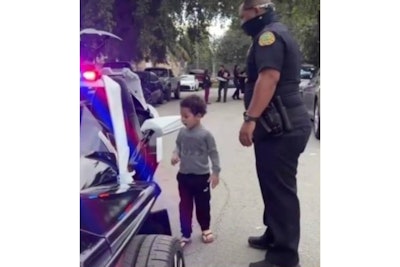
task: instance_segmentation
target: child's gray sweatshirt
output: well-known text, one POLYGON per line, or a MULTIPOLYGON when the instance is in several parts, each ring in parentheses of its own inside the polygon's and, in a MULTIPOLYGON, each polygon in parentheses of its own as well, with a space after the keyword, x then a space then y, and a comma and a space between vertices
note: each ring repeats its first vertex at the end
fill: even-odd
POLYGON ((221 171, 220 165, 219 156, 213 135, 206 129, 201 124, 191 129, 183 128, 179 131, 177 138, 175 153, 177 153, 180 159, 180 168, 179 172, 185 174, 205 174, 210 173, 209 159, 211 160, 213 173, 217 174, 221 171))

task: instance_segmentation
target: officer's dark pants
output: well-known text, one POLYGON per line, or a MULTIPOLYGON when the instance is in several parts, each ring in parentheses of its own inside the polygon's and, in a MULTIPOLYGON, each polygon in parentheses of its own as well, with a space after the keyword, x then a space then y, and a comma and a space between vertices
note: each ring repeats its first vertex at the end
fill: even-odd
POLYGON ((271 138, 263 140, 255 140, 254 146, 255 150, 257 172, 260 186, 265 207, 264 212, 264 224, 268 227, 267 233, 268 239, 273 240, 274 247, 267 249, 266 258, 269 262, 282 266, 289 267, 297 265, 299 261, 298 250, 300 235, 300 213, 299 200, 297 196, 297 189, 296 176, 299 156, 304 150, 311 132, 311 127, 306 127, 294 130, 290 133, 278 138, 271 138))
POLYGON ((217 102, 220 102, 221 100, 221 91, 224 90, 224 102, 226 102, 227 95, 228 83, 229 82, 221 82, 219 83, 218 92, 218 97, 217 102))
POLYGON ((193 205, 195 202, 196 208, 196 217, 202 231, 208 230, 210 227, 210 201, 211 197, 208 179, 209 179, 210 175, 208 174, 203 175, 187 174, 178 173, 177 177, 178 183, 178 187, 180 198, 180 202, 179 206, 180 216, 181 231, 183 236, 187 238, 191 237, 192 229, 192 223, 193 205))

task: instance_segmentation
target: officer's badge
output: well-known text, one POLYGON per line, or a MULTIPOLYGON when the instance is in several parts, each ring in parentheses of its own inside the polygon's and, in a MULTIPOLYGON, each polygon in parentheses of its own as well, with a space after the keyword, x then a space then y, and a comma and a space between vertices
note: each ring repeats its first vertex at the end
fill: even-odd
POLYGON ((266 46, 270 45, 274 43, 276 39, 274 34, 272 32, 268 31, 266 32, 264 32, 259 38, 258 42, 260 46, 266 46))

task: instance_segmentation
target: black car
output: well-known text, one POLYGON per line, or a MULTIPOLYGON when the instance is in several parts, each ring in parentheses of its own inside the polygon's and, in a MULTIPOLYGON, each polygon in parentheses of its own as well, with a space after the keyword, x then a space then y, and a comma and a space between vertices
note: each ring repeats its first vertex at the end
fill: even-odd
POLYGON ((164 90, 163 86, 160 80, 156 74, 152 72, 146 71, 136 71, 135 73, 138 75, 141 81, 141 84, 146 101, 147 102, 153 104, 157 104, 155 103, 162 104, 164 101, 164 94, 163 90, 164 90))
POLYGON ((159 78, 163 86, 164 90, 164 99, 168 101, 171 99, 171 94, 173 94, 176 100, 180 98, 180 84, 179 80, 174 74, 172 70, 173 69, 161 67, 149 67, 151 68, 146 68, 145 71, 147 71, 155 73, 159 78))
POLYGON ((131 64, 128 62, 120 61, 122 62, 117 61, 113 61, 111 62, 107 62, 103 64, 103 68, 120 69, 127 68, 132 71, 133 71, 131 64))

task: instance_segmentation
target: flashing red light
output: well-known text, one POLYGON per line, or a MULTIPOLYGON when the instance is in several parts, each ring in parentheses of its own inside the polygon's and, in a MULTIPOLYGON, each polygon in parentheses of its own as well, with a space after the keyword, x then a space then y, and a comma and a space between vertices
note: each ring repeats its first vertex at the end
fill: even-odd
POLYGON ((94 81, 100 78, 99 77, 99 76, 97 72, 95 71, 84 71, 82 74, 82 76, 85 80, 90 81, 94 81))
POLYGON ((100 198, 104 198, 109 197, 110 194, 108 193, 103 193, 99 195, 100 198))
POLYGON ((133 206, 132 202, 131 204, 130 204, 125 208, 125 212, 129 212, 129 211, 133 206))

